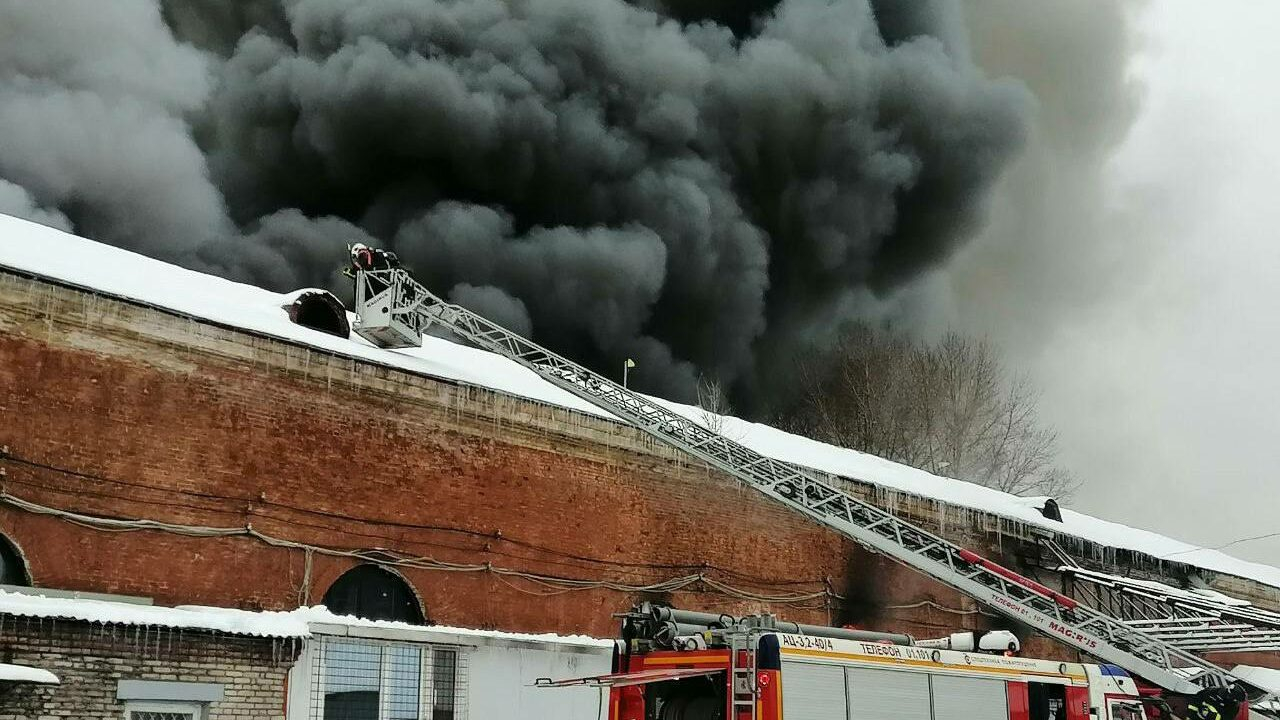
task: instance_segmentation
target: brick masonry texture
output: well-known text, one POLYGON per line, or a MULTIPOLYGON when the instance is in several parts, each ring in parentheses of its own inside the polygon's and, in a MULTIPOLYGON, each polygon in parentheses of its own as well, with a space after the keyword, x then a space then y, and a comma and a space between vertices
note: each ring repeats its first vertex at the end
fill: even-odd
MULTIPOLYGON (((251 527, 272 536, 332 548, 383 548, 453 563, 485 563, 548 575, 640 585, 696 572, 761 595, 829 589, 847 598, 792 606, 732 598, 698 587, 666 597, 682 607, 729 612, 769 609, 796 621, 849 623, 928 636, 993 624, 964 597, 880 558, 629 428, 551 406, 337 356, 31 278, 0 273, 0 443, 9 447, 0 484, 13 496, 84 514, 218 527, 251 527)), ((148 596, 163 604, 194 603, 270 610, 317 602, 353 560, 270 546, 250 537, 195 538, 154 531, 104 533, 0 504, 0 531, 21 548, 36 585, 148 596)), ((404 569, 431 622, 513 630, 616 634, 611 614, 651 595, 598 589, 551 595, 534 583, 488 573, 404 569)), ((948 536, 1015 565, 1019 538, 992 534, 990 522, 964 526, 952 522, 948 536)), ((1074 657, 1048 641, 1034 640, 1027 649, 1042 656, 1074 657)), ((905 504, 896 510, 931 522, 932 512, 905 504)))
POLYGON ((93 624, 74 621, 24 618, 0 615, 0 659, 5 662, 34 666, 52 671, 61 681, 60 685, 3 684, 0 688, 0 720, 26 720, 64 718, 83 720, 118 720, 124 716, 125 702, 117 699, 117 684, 120 679, 217 683, 224 685, 224 700, 207 705, 206 720, 284 720, 286 676, 297 655, 300 641, 232 636, 195 631, 93 624))

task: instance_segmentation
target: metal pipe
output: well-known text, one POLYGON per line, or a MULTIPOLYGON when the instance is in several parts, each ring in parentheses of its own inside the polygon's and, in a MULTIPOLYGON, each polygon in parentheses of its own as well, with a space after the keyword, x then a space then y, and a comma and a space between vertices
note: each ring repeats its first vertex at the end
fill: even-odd
POLYGON ((708 629, 704 626, 677 623, 673 621, 663 621, 654 625, 653 640, 661 645, 671 645, 677 637, 697 635, 708 629))
POLYGON ((859 641, 863 642, 890 643, 896 645, 914 645, 914 639, 908 634, 889 633, 801 624, 787 621, 776 621, 774 628, 777 632, 859 641))
POLYGON ((684 625, 692 625, 701 626, 699 630, 712 627, 719 628, 725 627, 734 623, 736 619, 729 615, 682 610, 668 607, 656 606, 649 606, 648 611, 655 623, 672 622, 684 625))
MULTIPOLYGON (((639 608, 640 612, 648 615, 651 620, 655 639, 663 636, 664 626, 674 624, 680 632, 670 636, 696 634, 708 628, 726 628, 737 624, 738 620, 730 615, 682 610, 662 606, 649 605, 639 608)), ((867 642, 888 643, 899 645, 913 645, 915 640, 909 635, 811 625, 775 620, 767 626, 761 628, 783 633, 867 642)))

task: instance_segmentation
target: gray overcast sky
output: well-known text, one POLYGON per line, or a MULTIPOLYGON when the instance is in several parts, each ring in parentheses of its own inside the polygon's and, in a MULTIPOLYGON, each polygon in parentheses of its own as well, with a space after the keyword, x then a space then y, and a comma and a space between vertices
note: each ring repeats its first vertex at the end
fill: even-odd
MULTIPOLYGON (((991 292, 983 289, 1011 281, 989 275, 993 257, 1009 258, 1009 247, 982 241, 949 272, 958 313, 947 322, 983 332, 1006 346, 1015 363, 1029 370, 1044 391, 1042 412, 1059 428, 1064 463, 1086 481, 1073 505, 1086 512, 1211 546, 1280 530, 1276 485, 1280 464, 1280 320, 1280 182, 1280 81, 1280 4, 1256 0, 1215 3, 1163 0, 1146 4, 1130 18, 1132 44, 1126 73, 1138 105, 1130 130, 1094 169, 1096 195, 1084 190, 1063 201, 1064 215, 1020 232, 1059 235, 1060 261, 1040 263, 1039 273, 1017 273, 1028 288, 991 292)), ((1280 566, 1280 538, 1234 545, 1227 553, 1280 566)), ((1025 183, 1054 204, 1062 188, 1050 182, 1025 183)), ((1053 163, 1041 163, 1044 178, 1065 173, 1053 163)))

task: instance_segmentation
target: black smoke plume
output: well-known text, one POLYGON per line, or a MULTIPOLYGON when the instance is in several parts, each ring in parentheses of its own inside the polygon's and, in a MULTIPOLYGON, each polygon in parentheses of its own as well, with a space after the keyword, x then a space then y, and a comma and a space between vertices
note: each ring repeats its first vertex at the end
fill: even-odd
POLYGON ((111 0, 0 0, 0 208, 161 258, 282 291, 305 285, 335 285, 348 240, 394 248, 431 288, 607 372, 633 356, 638 388, 690 399, 698 373, 717 377, 750 411, 786 385, 771 374, 779 357, 852 319, 868 316, 900 287, 943 261, 981 225, 987 193, 1023 142, 1030 97, 1017 82, 989 78, 970 61, 963 9, 951 2, 623 0, 111 0))

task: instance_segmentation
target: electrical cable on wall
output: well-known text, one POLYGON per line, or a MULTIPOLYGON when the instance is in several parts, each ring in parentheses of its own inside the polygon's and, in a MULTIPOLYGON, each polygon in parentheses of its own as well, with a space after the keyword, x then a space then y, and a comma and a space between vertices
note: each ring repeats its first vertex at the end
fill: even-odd
POLYGON ((889 610, 904 610, 917 609, 923 607, 928 607, 943 612, 959 615, 981 615, 993 618, 1000 618, 1000 615, 985 611, 980 608, 976 608, 969 610, 946 607, 931 600, 922 600, 915 603, 885 606, 884 609, 889 610))
MULTIPOLYGON (((248 536, 275 547, 303 549, 307 559, 306 574, 309 581, 312 556, 316 553, 421 569, 469 572, 490 571, 497 579, 518 592, 539 596, 552 596, 583 589, 613 589, 622 592, 678 592, 698 582, 716 592, 739 599, 787 605, 801 609, 830 609, 828 601, 845 599, 828 588, 817 592, 774 595, 746 591, 698 572, 650 584, 635 584, 612 581, 589 581, 584 585, 567 578, 523 572, 490 564, 454 566, 423 556, 388 557, 393 552, 382 548, 353 551, 329 548, 277 538, 254 530, 252 526, 223 528, 165 523, 149 520, 118 520, 84 515, 41 505, 1 492, 0 499, 26 511, 57 516, 65 521, 92 529, 110 531, 155 530, 196 537, 248 536), (511 583, 506 577, 517 577, 544 589, 533 590, 511 583), (568 588, 558 583, 571 583, 568 588)), ((412 529, 450 532, 493 540, 494 534, 454 527, 363 518, 339 513, 325 512, 253 498, 168 488, 167 492, 218 501, 266 504, 292 511, 329 518, 412 529)), ((606 560, 568 553, 500 534, 497 540, 571 559, 614 567, 661 569, 697 568, 776 585, 812 584, 817 581, 792 581, 780 583, 707 564, 695 565, 640 563, 606 560)), ((65 468, 17 456, 5 449, 4 458, 11 462, 76 478, 150 490, 159 490, 147 485, 65 468)), ((243 510, 226 510, 110 494, 99 491, 81 493, 146 504, 158 504, 226 514, 243 514, 243 510)), ((946 607, 929 600, 909 604, 885 606, 884 610, 909 610, 927 606, 939 611, 962 616, 978 614, 990 617, 999 617, 981 609, 967 610, 946 607)), ((328 530, 340 529, 266 515, 271 520, 299 526, 328 530)), ((343 533, 393 540, 398 538, 341 528, 343 533)), ((470 549, 439 543, 420 543, 461 551, 470 549)), ((531 559, 505 553, 498 553, 521 559, 531 559)), ((564 564, 541 559, 543 563, 564 564)))
MULTIPOLYGON (((522 560, 578 567, 583 563, 606 566, 615 570, 622 568, 641 570, 713 570, 721 574, 760 585, 781 586, 815 585, 822 579, 796 580, 782 580, 761 577, 712 564, 646 563, 592 557, 564 551, 496 532, 487 532, 451 526, 359 517, 330 510, 317 510, 268 500, 262 497, 234 496, 176 488, 158 488, 147 484, 65 468, 16 455, 6 448, 3 457, 8 462, 100 484, 104 483, 154 492, 183 495, 201 499, 255 506, 267 506, 329 520, 350 521, 364 524, 414 530, 444 532, 472 537, 490 542, 496 541, 579 562, 579 565, 491 550, 486 552, 522 560)), ((403 538, 355 530, 349 527, 336 528, 244 509, 225 509, 180 503, 170 499, 160 501, 109 493, 97 488, 93 490, 54 490, 68 494, 83 494, 163 507, 179 507, 201 512, 240 516, 252 512, 275 521, 291 525, 380 539, 404 542, 403 538)), ((467 548, 435 541, 410 540, 414 544, 422 544, 463 552, 474 552, 474 548, 467 548)), ((14 482, 47 490, 48 486, 10 479, 14 482)))
POLYGON ((215 527, 180 524, 148 519, 120 519, 88 515, 50 507, 26 500, 5 492, 0 494, 0 502, 33 514, 55 517, 75 525, 95 530, 114 532, 156 531, 197 538, 248 537, 274 547, 293 549, 334 557, 350 558, 365 562, 434 571, 472 573, 490 573, 515 590, 532 595, 550 595, 583 590, 606 589, 627 593, 687 591, 690 587, 699 585, 736 599, 782 605, 800 606, 805 603, 844 598, 828 589, 807 593, 768 594, 752 592, 717 580, 702 573, 687 574, 643 585, 623 583, 610 580, 590 580, 553 576, 483 563, 453 563, 381 548, 352 550, 314 545, 272 536, 254 529, 251 524, 243 527, 215 527), (510 579, 521 579, 542 589, 536 590, 518 587, 510 579))

